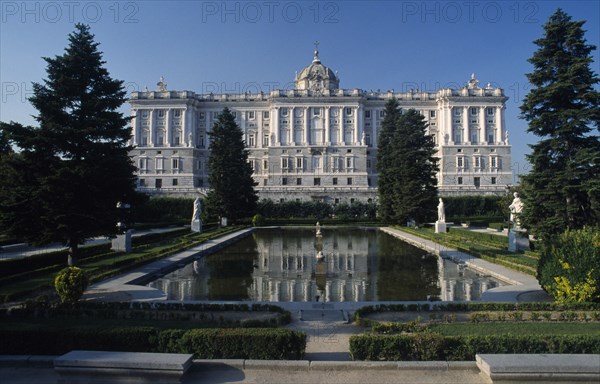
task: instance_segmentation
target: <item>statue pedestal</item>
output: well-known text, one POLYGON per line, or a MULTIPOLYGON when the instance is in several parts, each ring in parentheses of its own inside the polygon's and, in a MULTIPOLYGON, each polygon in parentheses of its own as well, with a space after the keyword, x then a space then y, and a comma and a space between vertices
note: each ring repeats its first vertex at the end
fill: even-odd
POLYGON ((191 223, 191 231, 194 232, 201 233, 202 231, 202 222, 199 218, 198 220, 193 220, 191 223))
POLYGON ((509 240, 508 250, 511 252, 516 252, 526 250, 530 250, 529 237, 526 232, 520 229, 511 228, 508 234, 508 242, 509 240))
POLYGON ((132 236, 133 230, 128 230, 123 234, 119 234, 116 238, 112 239, 111 250, 116 251, 123 251, 126 253, 132 253, 132 236))
POLYGON ((446 225, 445 221, 436 221, 435 224, 435 233, 446 233, 447 229, 446 230, 446 225))

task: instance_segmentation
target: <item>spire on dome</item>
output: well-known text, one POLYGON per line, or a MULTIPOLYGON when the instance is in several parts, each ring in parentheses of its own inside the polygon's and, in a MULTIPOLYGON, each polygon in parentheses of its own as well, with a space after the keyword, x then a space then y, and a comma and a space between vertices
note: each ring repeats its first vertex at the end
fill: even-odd
POLYGON ((318 48, 319 44, 319 41, 315 41, 314 45, 315 45, 314 55, 313 62, 314 63, 320 63, 320 60, 318 56, 319 54, 318 48))

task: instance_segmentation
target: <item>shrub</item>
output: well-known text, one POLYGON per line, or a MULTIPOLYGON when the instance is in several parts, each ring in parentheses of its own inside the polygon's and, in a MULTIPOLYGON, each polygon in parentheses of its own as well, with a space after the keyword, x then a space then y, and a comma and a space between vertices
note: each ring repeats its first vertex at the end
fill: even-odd
POLYGON ((68 267, 63 269, 57 274, 54 282, 55 284, 55 288, 62 302, 74 302, 78 301, 89 284, 88 278, 86 274, 82 269, 75 267, 68 267))
POLYGON ((264 224, 264 219, 262 215, 261 214, 257 214, 253 216, 252 221, 252 225, 256 227, 259 226, 263 226, 264 224))
POLYGON ((538 268, 538 279, 543 288, 560 303, 579 302, 600 302, 600 229, 588 227, 580 230, 569 230, 545 243, 542 250, 538 268))

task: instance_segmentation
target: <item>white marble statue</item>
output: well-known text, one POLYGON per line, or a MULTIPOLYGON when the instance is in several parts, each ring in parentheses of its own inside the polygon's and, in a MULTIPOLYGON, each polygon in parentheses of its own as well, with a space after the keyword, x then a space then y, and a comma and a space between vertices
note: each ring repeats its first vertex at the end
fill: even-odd
POLYGON ((316 225, 316 236, 321 236, 321 227, 319 222, 317 222, 316 225))
POLYGON ((439 203, 437 207, 438 211, 438 221, 441 222, 445 222, 445 211, 444 204, 442 198, 439 198, 439 203))
POLYGON ((201 201, 200 197, 197 197, 194 202, 194 205, 192 221, 200 220, 201 210, 201 201))
POLYGON ((513 194, 514 198, 510 206, 509 205, 510 213, 510 222, 515 224, 515 228, 520 228, 520 224, 519 217, 518 217, 521 213, 523 209, 523 204, 517 192, 513 194))

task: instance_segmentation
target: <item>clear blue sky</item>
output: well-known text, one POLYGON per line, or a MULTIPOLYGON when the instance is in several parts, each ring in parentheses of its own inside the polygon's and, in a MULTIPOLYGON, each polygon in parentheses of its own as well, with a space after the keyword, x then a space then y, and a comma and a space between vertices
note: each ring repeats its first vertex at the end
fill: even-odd
MULTIPOLYGON (((0 4, 0 120, 33 124, 32 114, 36 112, 25 98, 31 96, 31 81, 40 82, 45 76, 45 63, 40 57, 62 54, 75 21, 89 24, 99 43, 111 75, 126 82, 128 90, 154 89, 160 76, 164 75, 169 89, 203 92, 228 92, 289 87, 295 73, 311 62, 314 40, 320 41, 320 56, 324 64, 339 72, 341 88, 406 90, 412 88, 435 90, 441 87, 463 86, 473 71, 482 84, 489 82, 504 89, 510 99, 507 103, 507 125, 513 150, 513 167, 518 174, 528 171, 525 155, 537 138, 526 133, 526 122, 518 118, 519 106, 529 87, 525 74, 532 70, 528 60, 536 48, 532 41, 542 36, 544 23, 559 6, 576 20, 586 20, 587 42, 600 47, 600 2, 596 1, 320 1, 164 1, 28 2, 3 0, 0 4)), ((595 50, 593 70, 599 72, 599 54, 595 50)))

